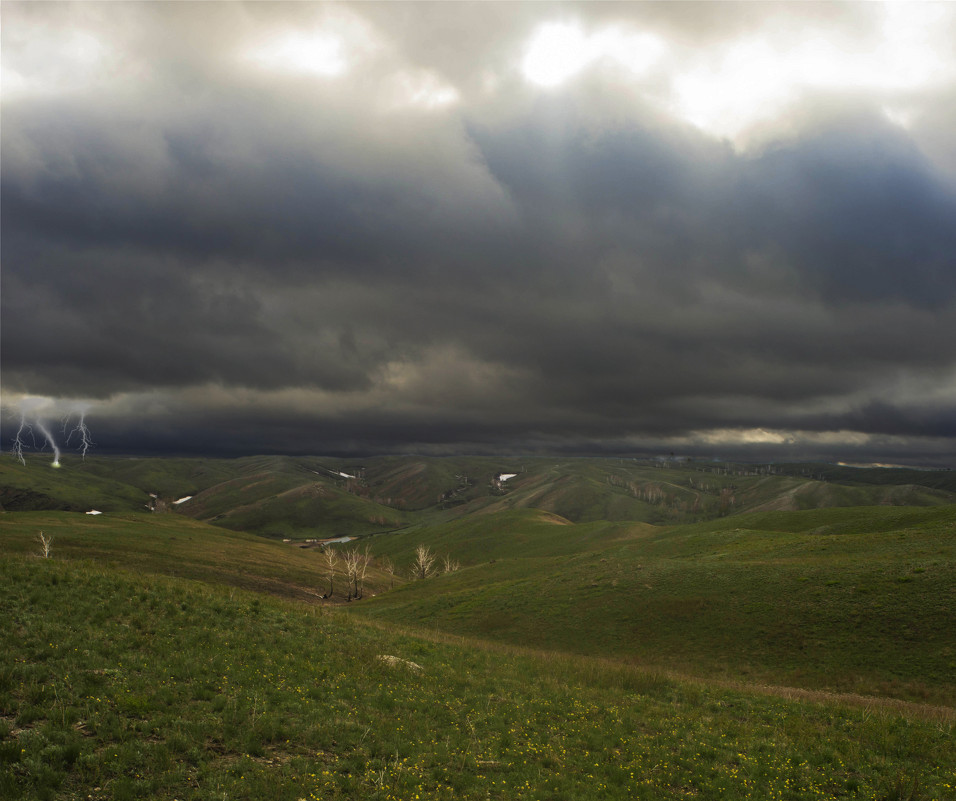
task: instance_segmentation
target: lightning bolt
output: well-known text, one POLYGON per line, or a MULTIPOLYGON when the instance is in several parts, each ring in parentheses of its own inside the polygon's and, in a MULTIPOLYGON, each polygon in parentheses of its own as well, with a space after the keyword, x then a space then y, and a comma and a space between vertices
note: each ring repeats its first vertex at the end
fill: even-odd
POLYGON ((21 413, 20 418, 20 424, 16 434, 12 442, 12 451, 15 457, 25 466, 26 462, 23 454, 24 438, 28 435, 33 436, 32 427, 26 421, 25 415, 21 413))
MULTIPOLYGON (((16 433, 12 440, 12 453, 19 462, 26 466, 24 450, 31 445, 35 449, 37 445, 37 433, 42 434, 44 441, 41 450, 49 446, 53 453, 52 467, 60 468, 61 449, 41 414, 55 410, 56 402, 50 399, 41 397, 26 397, 19 402, 20 422, 16 433)), ((62 419, 65 442, 68 446, 74 440, 84 459, 86 453, 93 443, 85 418, 87 405, 72 402, 72 409, 62 419), (67 434, 67 427, 75 414, 79 420, 67 434)))
MULTIPOLYGON (((78 439, 78 447, 81 452, 82 459, 85 460, 85 456, 88 450, 93 444, 89 430, 85 422, 85 411, 78 412, 78 421, 68 434, 66 434, 66 422, 64 425, 64 432, 66 435, 66 443, 68 446, 75 435, 78 439)), ((68 422, 70 417, 65 418, 68 422)))

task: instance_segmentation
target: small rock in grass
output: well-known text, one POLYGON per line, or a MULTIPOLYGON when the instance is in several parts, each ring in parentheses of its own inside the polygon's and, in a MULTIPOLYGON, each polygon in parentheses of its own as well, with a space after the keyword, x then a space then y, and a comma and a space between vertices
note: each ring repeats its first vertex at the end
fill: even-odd
POLYGON ((420 672, 424 669, 419 665, 411 661, 392 655, 379 655, 377 659, 387 665, 394 667, 403 666, 408 668, 414 672, 420 672))

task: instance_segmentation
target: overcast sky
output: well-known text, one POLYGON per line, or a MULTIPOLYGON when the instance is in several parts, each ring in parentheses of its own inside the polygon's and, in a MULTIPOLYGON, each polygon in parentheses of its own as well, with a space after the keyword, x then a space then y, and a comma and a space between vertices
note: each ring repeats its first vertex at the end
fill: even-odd
POLYGON ((62 415, 84 411, 98 451, 189 451, 199 453, 671 452, 954 464, 956 451, 956 3, 590 3, 12 3, 2 4, 2 337, 3 449, 8 452, 22 412, 60 437, 62 415))

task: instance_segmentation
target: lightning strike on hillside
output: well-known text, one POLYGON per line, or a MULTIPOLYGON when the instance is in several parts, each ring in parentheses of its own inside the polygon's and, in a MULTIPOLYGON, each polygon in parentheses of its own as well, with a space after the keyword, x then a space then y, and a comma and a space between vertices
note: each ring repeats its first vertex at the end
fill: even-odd
POLYGON ((47 442, 53 451, 54 455, 54 458, 51 466, 55 468, 61 467, 60 460, 60 450, 51 433, 44 423, 40 420, 37 420, 35 425, 44 436, 47 442))
MULTIPOLYGON (((19 402, 19 426, 12 439, 11 452, 22 465, 26 466, 24 450, 30 448, 42 451, 48 448, 53 452, 52 468, 60 468, 62 451, 45 420, 56 412, 55 404, 51 399, 40 397, 26 397, 19 402), (35 431, 42 435, 43 442, 38 445, 35 431)), ((67 446, 76 437, 77 447, 84 459, 87 451, 93 444, 89 429, 85 422, 86 406, 69 412, 63 418, 63 430, 67 446), (74 415, 78 415, 78 421, 67 434, 68 424, 74 415)))

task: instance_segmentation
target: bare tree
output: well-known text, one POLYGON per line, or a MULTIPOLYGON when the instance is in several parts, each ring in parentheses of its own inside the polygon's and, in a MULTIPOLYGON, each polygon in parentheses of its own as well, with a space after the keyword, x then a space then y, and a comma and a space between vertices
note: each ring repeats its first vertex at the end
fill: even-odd
POLYGON ((443 572, 448 573, 457 571, 460 567, 460 564, 458 560, 453 560, 447 553, 443 558, 443 572))
POLYGON ((52 534, 48 539, 41 530, 38 535, 37 539, 40 544, 40 556, 43 558, 49 558, 51 551, 53 539, 52 534))
POLYGON ((396 568, 392 560, 387 557, 382 557, 382 568, 390 577, 390 589, 394 587, 394 577, 396 572, 396 568))
POLYGON ((412 573, 413 577, 420 579, 426 578, 431 574, 435 558, 431 553, 429 548, 421 543, 416 549, 415 559, 412 566, 412 573))
POLYGON ((355 597, 361 599, 364 595, 364 584, 368 568, 371 559, 370 548, 366 543, 364 550, 358 553, 358 558, 356 567, 355 584, 355 597))
POLYGON ((357 549, 353 548, 344 552, 343 557, 345 575, 347 586, 347 600, 350 601, 357 597, 357 576, 359 569, 360 554, 357 549))
POLYGON ((329 592, 321 597, 326 598, 331 598, 333 591, 333 585, 335 573, 338 563, 338 556, 336 550, 332 546, 327 544, 323 550, 326 568, 329 581, 329 592))
POLYGON ((364 584, 369 564, 371 560, 370 548, 367 544, 363 551, 356 547, 346 551, 343 556, 348 587, 348 601, 362 599, 364 593, 364 584))

